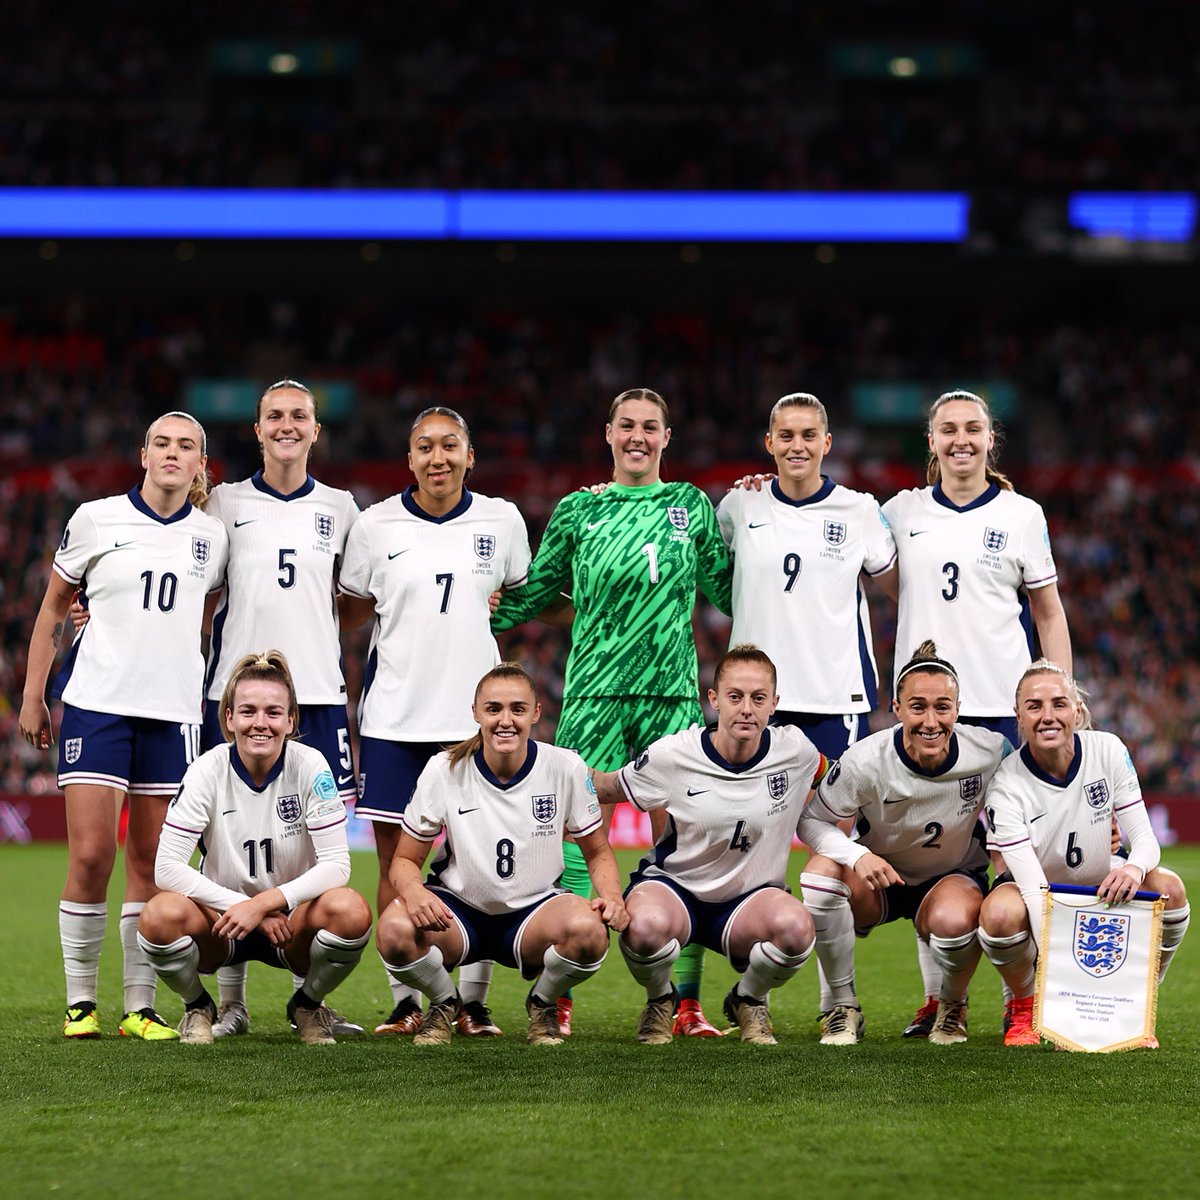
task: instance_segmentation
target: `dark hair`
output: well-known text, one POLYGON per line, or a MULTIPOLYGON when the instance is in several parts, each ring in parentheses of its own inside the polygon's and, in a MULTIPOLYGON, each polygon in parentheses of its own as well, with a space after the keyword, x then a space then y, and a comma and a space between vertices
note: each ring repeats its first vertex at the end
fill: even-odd
POLYGON ((308 396, 312 404, 314 421, 318 419, 317 402, 315 394, 304 384, 292 379, 286 378, 269 385, 265 390, 260 398, 256 407, 255 424, 260 422, 263 403, 271 393, 281 390, 295 390, 303 393, 308 396))
POLYGON ((770 433, 776 418, 782 410, 793 407, 813 409, 817 413, 826 432, 829 433, 829 423, 826 409, 822 402, 814 395, 807 393, 799 392, 786 395, 780 398, 771 409, 768 420, 768 433, 770 433))
MULTIPOLYGON (((984 413, 989 429, 994 433, 993 444, 987 454, 985 466, 985 477, 988 481, 997 483, 1004 490, 1014 490, 1011 481, 995 467, 995 463, 1003 443, 1003 432, 995 425, 988 402, 982 397, 964 389, 955 389, 942 394, 931 405, 927 421, 927 433, 932 435, 934 420, 938 411, 944 404, 954 401, 964 401, 977 404, 984 413)), ((931 449, 927 465, 927 482, 932 486, 940 481, 940 466, 936 454, 931 449)))
POLYGON ((461 428, 469 449, 472 443, 469 426, 461 414, 451 408, 439 405, 429 407, 417 414, 410 427, 409 442, 412 438, 421 422, 428 417, 436 415, 446 417, 461 428))
POLYGON ((611 424, 620 405, 627 401, 645 401, 655 404, 661 411, 664 427, 670 427, 670 418, 668 405, 664 398, 657 392, 647 388, 638 387, 629 389, 619 394, 611 403, 607 420, 611 424))
POLYGON ((902 681, 911 674, 944 674, 953 680, 957 692, 959 685, 957 672, 951 663, 939 657, 935 643, 931 640, 926 640, 917 647, 908 663, 903 666, 896 676, 896 697, 898 701, 902 681))
MULTIPOLYGON (((536 704, 537 698, 536 687, 532 678, 517 662, 503 661, 495 666, 481 677, 474 692, 473 703, 478 701, 481 692, 488 682, 499 679, 522 680, 527 686, 536 704)), ((482 733, 477 733, 471 737, 448 747, 450 766, 455 766, 478 751, 482 745, 482 733)))
POLYGON ((727 668, 741 664, 763 666, 770 672, 773 693, 777 687, 777 673, 775 665, 768 655, 755 645, 748 643, 741 643, 730 648, 718 661, 714 670, 713 689, 718 691, 721 678, 727 668))
POLYGON ((246 655, 235 664, 221 696, 219 718, 221 731, 227 742, 233 739, 228 723, 228 713, 234 706, 236 688, 242 681, 262 681, 282 683, 286 689, 288 696, 288 711, 293 720, 293 729, 289 737, 297 737, 299 726, 299 707, 294 684, 285 656, 279 651, 273 649, 246 655))

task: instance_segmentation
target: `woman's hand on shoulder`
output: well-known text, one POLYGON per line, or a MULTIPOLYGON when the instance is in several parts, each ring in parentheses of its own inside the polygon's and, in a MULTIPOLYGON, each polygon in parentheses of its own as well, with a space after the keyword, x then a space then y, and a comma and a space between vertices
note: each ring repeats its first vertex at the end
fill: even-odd
POLYGON ((727 491, 733 491, 741 489, 748 490, 761 491, 765 485, 773 481, 777 476, 772 473, 757 473, 745 475, 739 479, 735 480, 727 491))

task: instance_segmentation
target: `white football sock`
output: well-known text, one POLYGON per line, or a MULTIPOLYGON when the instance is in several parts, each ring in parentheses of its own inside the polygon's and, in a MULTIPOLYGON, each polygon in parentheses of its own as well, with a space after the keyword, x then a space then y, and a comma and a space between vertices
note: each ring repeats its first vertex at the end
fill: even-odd
POLYGON ((464 1004, 474 1002, 485 1005, 495 963, 488 960, 478 962, 460 967, 459 972, 459 992, 464 1004))
POLYGON ((736 987, 741 996, 760 1001, 765 999, 769 990, 781 986, 794 976, 806 962, 812 951, 811 945, 799 955, 793 956, 786 954, 770 941, 759 941, 751 947, 748 957, 748 967, 736 987))
POLYGON ((618 944, 634 979, 645 988, 648 999, 658 999, 671 991, 671 970, 681 950, 678 940, 673 938, 658 950, 647 956, 638 955, 631 951, 622 936, 618 944))
POLYGON ((457 993, 454 981, 444 965, 444 959, 440 948, 433 946, 422 958, 405 965, 394 965, 384 962, 384 966, 391 978, 405 988, 406 994, 415 998, 418 992, 423 993, 436 1003, 447 1000, 457 993))
POLYGON ((187 1005, 197 1001, 205 991, 198 969, 200 954, 198 945, 191 936, 183 936, 166 945, 151 943, 139 933, 137 937, 140 948, 157 974, 187 1005))
POLYGON ((855 939, 849 887, 839 880, 804 871, 800 878, 803 901, 813 920, 816 933, 815 947, 820 969, 821 988, 820 1011, 827 1012, 838 1004, 858 1006, 855 988, 855 939))
POLYGON ((1190 905, 1186 904, 1181 908, 1165 910, 1163 915, 1162 934, 1158 980, 1161 983, 1190 923, 1190 905))
POLYGON ((977 937, 984 953, 992 964, 997 968, 1016 996, 1024 998, 1032 994, 1034 989, 1036 960, 1037 956, 1036 946, 1027 929, 1007 937, 991 937, 981 926, 977 931, 977 937))
POLYGON ((929 942, 930 950, 939 965, 940 984, 939 1000, 948 1002, 966 999, 971 980, 982 953, 975 929, 967 934, 952 938, 930 935, 929 942))
POLYGON ((100 956, 106 928, 107 908, 105 903, 93 904, 64 900, 59 904, 59 927, 66 983, 66 1001, 68 1007, 97 1000, 97 979, 100 956))
MULTIPOLYGON (((218 982, 220 1005, 240 1003, 245 1008, 246 1002, 246 983, 248 963, 243 962, 219 968, 216 973, 218 982)), ((302 981, 293 975, 294 984, 297 988, 302 985, 302 981)))
POLYGON ((552 944, 546 949, 543 959, 543 970, 533 985, 532 994, 538 999, 548 1004, 556 1002, 570 987, 587 979, 601 968, 605 955, 593 963, 582 963, 563 957, 552 944))
POLYGON ((369 938, 369 931, 356 939, 345 939, 325 929, 318 929, 310 946, 310 968, 302 983, 303 993, 318 1004, 332 991, 341 984, 358 963, 369 938))
POLYGON ((157 978, 154 967, 148 960, 138 942, 137 928, 141 913, 145 906, 144 902, 126 902, 122 905, 120 921, 120 937, 123 953, 124 987, 124 1003, 126 1013, 154 1007, 157 978))

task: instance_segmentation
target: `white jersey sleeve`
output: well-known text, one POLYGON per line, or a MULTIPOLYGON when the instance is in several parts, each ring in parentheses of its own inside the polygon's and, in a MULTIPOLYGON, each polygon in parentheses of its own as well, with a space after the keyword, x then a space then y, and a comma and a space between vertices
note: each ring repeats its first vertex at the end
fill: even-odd
POLYGON ((881 574, 894 565, 896 554, 892 535, 873 497, 841 486, 826 478, 817 493, 803 501, 791 501, 774 482, 760 492, 738 488, 726 495, 717 509, 718 523, 733 560, 733 623, 730 645, 749 642, 765 650, 777 667, 781 711, 843 715, 871 711, 877 702, 877 675, 867 601, 861 582, 862 573, 881 574))
POLYGON ((1012 749, 1004 736, 983 728, 957 725, 946 761, 937 770, 925 771, 904 751, 902 727, 881 731, 853 744, 830 770, 807 807, 800 828, 801 837, 814 849, 849 867, 868 851, 884 858, 908 884, 915 885, 957 870, 985 870, 987 863, 979 817, 996 769, 1012 749), (854 843, 834 827, 836 821, 853 817, 857 839, 854 843))
POLYGON ((634 878, 668 877, 702 901, 725 902, 762 886, 784 887, 789 856, 800 813, 810 791, 825 769, 826 760, 801 731, 788 725, 765 729, 758 753, 748 763, 730 764, 715 750, 709 731, 695 728, 657 740, 636 761, 620 769, 618 780, 627 798, 642 811, 666 809, 667 827, 634 878))
POLYGON ((73 644, 54 687, 68 704, 87 710, 191 724, 200 723, 203 673, 200 639, 205 597, 223 584, 228 554, 228 539, 222 525, 188 503, 170 519, 157 516, 134 489, 127 494, 83 504, 71 517, 54 560, 54 572, 86 592, 91 619, 73 644))
POLYGON ((339 585, 345 593, 374 600, 376 612, 360 709, 360 731, 364 736, 405 741, 448 742, 471 737, 477 729, 470 712, 476 683, 500 658, 490 626, 489 594, 525 583, 531 559, 527 534, 521 513, 510 502, 468 492, 457 508, 442 518, 431 518, 411 500, 411 489, 367 509, 349 535, 339 585), (446 659, 446 647, 454 647, 453 665, 446 659))
POLYGON ((346 812, 322 754, 292 740, 263 786, 255 786, 232 745, 217 747, 202 755, 189 769, 165 817, 155 870, 157 886, 182 893, 221 912, 243 899, 277 887, 283 892, 289 910, 335 887, 345 886, 351 871, 345 831, 346 812), (195 845, 200 844, 203 858, 199 871, 187 865, 195 845))
POLYGON ((1027 591, 1058 581, 1044 514, 1036 502, 993 484, 976 500, 962 508, 951 503, 938 487, 903 491, 882 506, 898 549, 899 601, 895 663, 898 672, 923 640, 934 638, 941 655, 956 666, 961 686, 961 713, 974 717, 1011 717, 1017 681, 1031 660, 1027 591))
POLYGON ((336 578, 350 531, 358 518, 358 507, 349 492, 331 488, 309 477, 303 487, 288 496, 275 492, 257 472, 251 479, 217 486, 210 496, 206 511, 223 524, 231 541, 227 588, 214 617, 206 696, 219 701, 234 665, 244 654, 273 648, 285 653, 301 704, 339 705, 346 702, 336 605, 336 578))
POLYGON ((423 771, 402 820, 404 831, 421 841, 432 842, 444 828, 447 839, 433 862, 428 884, 447 889, 472 907, 490 915, 519 910, 554 892, 563 869, 563 833, 583 837, 601 827, 601 811, 584 762, 574 751, 530 740, 526 765, 512 779, 502 783, 488 768, 481 750, 452 766, 447 751, 432 758, 423 771))

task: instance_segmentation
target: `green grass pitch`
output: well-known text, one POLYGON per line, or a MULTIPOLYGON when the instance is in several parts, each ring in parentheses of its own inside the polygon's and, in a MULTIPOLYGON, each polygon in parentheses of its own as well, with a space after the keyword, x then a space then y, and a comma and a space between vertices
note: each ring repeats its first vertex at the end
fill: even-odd
MULTIPOLYGON (((524 1044, 523 983, 498 969, 491 1004, 506 1037, 419 1050, 408 1041, 346 1037, 335 1047, 302 1047, 284 1022, 288 978, 256 963, 250 966, 251 1035, 206 1047, 134 1043, 116 1037, 70 1045, 58 1035, 63 1002, 55 907, 66 864, 63 846, 0 847, 0 1195, 11 1199, 58 1194, 98 1200, 198 1193, 236 1200, 323 1197, 514 1197, 581 1200, 597 1197, 771 1198, 1070 1197, 1193 1197, 1200 1193, 1200 947, 1185 942, 1159 999, 1160 1051, 1097 1056, 1002 1048, 999 1036, 1000 982, 984 961, 975 982, 969 1043, 944 1049, 900 1039, 920 991, 909 924, 887 926, 859 945, 859 988, 867 1019, 867 1038, 858 1048, 819 1047, 815 963, 772 999, 779 1047, 680 1038, 666 1047, 638 1047, 631 1038, 641 999, 615 948, 602 972, 578 992, 575 1036, 561 1047, 533 1049, 524 1044)), ((369 1026, 391 1007, 383 970, 371 951, 332 1003, 369 1026)), ((115 901, 101 974, 101 1009, 106 1030, 115 1030, 121 1000, 115 901)), ((715 1018, 732 976, 727 964, 710 954, 704 986, 705 1008, 715 1018)), ((1200 898, 1200 847, 1165 855, 1200 898)), ((373 896, 374 857, 355 854, 354 885, 373 896)), ((160 1010, 174 1021, 178 999, 160 987, 160 1010)))

